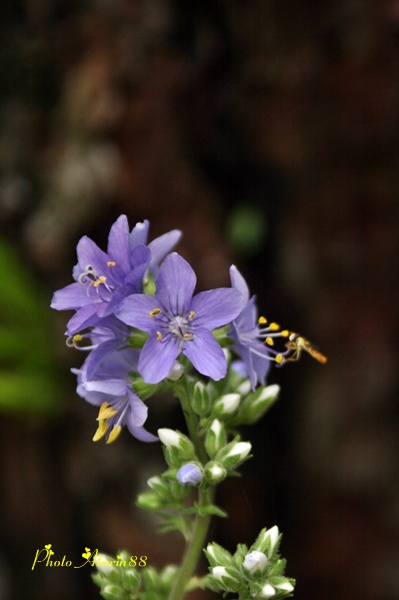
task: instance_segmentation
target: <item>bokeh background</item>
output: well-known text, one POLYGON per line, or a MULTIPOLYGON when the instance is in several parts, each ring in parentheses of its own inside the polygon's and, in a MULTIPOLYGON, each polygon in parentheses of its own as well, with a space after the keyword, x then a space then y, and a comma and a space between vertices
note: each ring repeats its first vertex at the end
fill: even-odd
MULTIPOLYGON (((96 412, 77 397, 71 367, 81 365, 83 354, 66 348, 63 334, 68 315, 55 313, 48 308, 53 290, 70 283, 76 243, 86 233, 104 248, 110 226, 120 213, 127 214, 131 223, 150 218, 152 238, 174 227, 185 231, 179 249, 197 271, 199 289, 228 284, 228 267, 233 261, 247 278, 264 315, 306 335, 330 357, 326 367, 306 356, 299 363, 272 371, 270 382, 282 383, 282 398, 265 420, 247 433, 253 438, 255 458, 245 465, 243 478, 223 485, 218 500, 231 513, 229 521, 215 523, 211 536, 233 550, 238 542, 252 543, 260 527, 278 524, 284 535, 282 550, 288 561, 287 575, 298 578, 296 599, 394 600, 399 597, 398 380, 399 0, 35 0, 2 0, 0 14, 0 403, 2 425, 0 465, 0 600, 63 600, 99 598, 88 569, 31 567, 36 550, 51 542, 57 556, 79 564, 85 546, 114 552, 123 546, 158 566, 180 557, 181 545, 178 537, 155 537, 152 519, 134 506, 135 493, 145 488, 146 477, 164 468, 159 445, 143 446, 125 432, 114 445, 92 444, 96 412)), ((170 399, 151 400, 149 428, 182 425, 177 407, 170 399)), ((216 597, 203 591, 192 598, 216 597)))

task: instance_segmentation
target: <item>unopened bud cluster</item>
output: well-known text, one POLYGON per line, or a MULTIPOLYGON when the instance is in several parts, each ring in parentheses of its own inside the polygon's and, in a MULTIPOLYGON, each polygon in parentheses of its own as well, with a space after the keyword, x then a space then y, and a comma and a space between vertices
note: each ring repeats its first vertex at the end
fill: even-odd
POLYGON ((276 526, 268 530, 263 528, 254 544, 249 549, 244 545, 239 545, 234 556, 216 543, 209 544, 205 551, 207 557, 210 564, 210 573, 208 577, 209 587, 215 591, 224 594, 229 592, 238 594, 240 599, 245 600, 272 598, 277 600, 291 596, 294 589, 295 581, 284 576, 285 561, 279 557, 278 549, 281 537, 276 526))
POLYGON ((105 554, 98 554, 96 561, 97 572, 92 577, 94 581, 100 588, 100 594, 106 600, 135 600, 139 597, 138 593, 141 586, 141 577, 137 568, 130 566, 131 558, 125 550, 117 553, 116 558, 105 554))
POLYGON ((136 600, 144 598, 155 598, 158 600, 167 600, 172 587, 175 580, 178 569, 176 565, 169 565, 159 572, 151 566, 147 566, 139 572, 136 568, 129 567, 129 558, 126 552, 122 552, 117 555, 118 560, 106 555, 99 555, 97 562, 97 572, 92 576, 94 581, 100 588, 100 594, 106 600, 136 600), (111 562, 119 566, 109 566, 111 562), (101 566, 105 564, 108 566, 101 566))

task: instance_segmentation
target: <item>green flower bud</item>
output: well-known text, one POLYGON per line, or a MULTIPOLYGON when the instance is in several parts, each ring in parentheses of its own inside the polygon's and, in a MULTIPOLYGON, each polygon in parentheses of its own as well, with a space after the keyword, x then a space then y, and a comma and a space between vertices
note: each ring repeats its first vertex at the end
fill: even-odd
POLYGON ((258 595, 257 594, 257 598, 272 598, 276 593, 276 592, 274 588, 271 584, 266 582, 262 587, 258 595))
POLYGON ((136 569, 130 568, 123 568, 122 573, 122 580, 123 586, 128 592, 132 593, 136 593, 140 587, 141 581, 140 575, 136 569))
POLYGON ((101 590, 101 594, 105 600, 120 600, 126 596, 122 588, 116 585, 112 584, 108 584, 101 590))
POLYGON ((281 538, 277 525, 267 530, 266 528, 261 531, 251 550, 257 550, 267 555, 269 560, 277 548, 281 538))
POLYGON ((229 566, 233 563, 233 558, 231 554, 226 550, 215 542, 209 544, 204 551, 206 555, 211 566, 229 566))
POLYGON ((233 420, 233 424, 243 424, 247 425, 255 423, 263 417, 266 412, 270 409, 277 399, 280 391, 280 386, 276 384, 261 388, 255 392, 246 397, 241 405, 238 413, 233 420))
POLYGON ((223 465, 218 462, 214 461, 210 461, 205 465, 204 470, 205 479, 210 485, 215 485, 219 483, 226 478, 227 472, 223 465))
POLYGON ((195 413, 200 416, 204 416, 208 414, 211 406, 211 402, 208 390, 206 386, 201 382, 197 381, 194 386, 192 398, 192 407, 195 413))
POLYGON ((294 585, 295 581, 293 579, 289 579, 285 577, 271 577, 270 576, 269 581, 277 591, 277 592, 290 593, 294 590, 294 585))
POLYGON ((153 491, 149 492, 144 492, 137 495, 136 501, 136 505, 141 508, 147 510, 155 512, 161 509, 164 505, 163 501, 156 492, 153 491))
POLYGON ((159 476, 154 476, 147 480, 148 485, 163 501, 169 501, 171 497, 169 488, 165 481, 159 476))
POLYGON ((218 419, 214 419, 214 420, 207 431, 205 439, 205 447, 208 454, 210 458, 214 458, 219 451, 225 446, 227 440, 227 436, 226 431, 224 426, 218 419))
POLYGON ((222 396, 215 402, 212 409, 212 413, 217 417, 222 419, 230 416, 237 410, 241 400, 240 394, 236 393, 230 393, 222 396))
POLYGON ((240 575, 238 571, 230 567, 217 566, 212 568, 211 573, 212 578, 215 580, 219 588, 225 591, 232 592, 237 592, 240 588, 242 584, 240 575))
POLYGON ((249 456, 252 447, 249 442, 243 442, 233 441, 219 451, 215 458, 215 460, 221 463, 228 471, 234 469, 245 461, 249 456))

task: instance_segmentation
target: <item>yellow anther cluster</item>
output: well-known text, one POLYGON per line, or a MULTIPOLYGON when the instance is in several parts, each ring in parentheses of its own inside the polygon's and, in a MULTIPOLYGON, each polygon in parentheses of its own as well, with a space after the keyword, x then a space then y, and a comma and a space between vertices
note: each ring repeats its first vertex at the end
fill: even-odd
POLYGON ((157 340, 161 341, 163 337, 161 332, 159 331, 156 332, 157 338, 157 340))
POLYGON ((152 318, 154 318, 154 316, 159 314, 163 311, 160 308, 157 308, 153 309, 153 310, 149 312, 149 316, 152 318))
POLYGON ((195 315, 195 312, 194 311, 190 311, 189 315, 188 316, 189 319, 193 319, 195 315))
POLYGON ((106 277, 102 275, 103 276, 97 277, 99 278, 91 282, 93 286, 97 288, 98 287, 106 282, 106 277))
POLYGON ((108 267, 112 267, 116 265, 116 262, 114 261, 108 261, 107 264, 108 267))
MULTIPOLYGON (((96 431, 93 437, 93 441, 96 442, 103 438, 107 432, 109 427, 107 420, 113 416, 117 415, 117 410, 105 401, 101 405, 97 419, 99 423, 96 431)), ((120 433, 122 428, 120 425, 115 425, 109 435, 106 443, 109 444, 116 440, 120 433)))

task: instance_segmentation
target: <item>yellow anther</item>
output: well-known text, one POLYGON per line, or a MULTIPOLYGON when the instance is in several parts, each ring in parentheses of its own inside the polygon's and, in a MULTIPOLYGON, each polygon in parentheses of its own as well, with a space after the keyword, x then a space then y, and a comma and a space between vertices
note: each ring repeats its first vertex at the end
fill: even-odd
POLYGON ((116 262, 114 261, 108 261, 107 264, 108 267, 112 267, 116 265, 116 262))
POLYGON ((281 328, 280 327, 277 323, 273 322, 269 324, 269 329, 272 331, 277 331, 281 328))
POLYGON ((80 334, 75 334, 72 339, 73 344, 77 343, 83 340, 83 336, 80 334))
POLYGON ((161 332, 159 331, 156 332, 157 338, 157 340, 161 341, 163 337, 161 332))
POLYGON ((189 315, 188 316, 189 319, 193 319, 195 315, 195 312, 194 311, 190 311, 189 315))
POLYGON ((281 364, 283 362, 284 358, 282 355, 283 354, 277 354, 275 358, 275 360, 277 364, 281 364))
POLYGON ((100 276, 97 280, 93 281, 92 280, 92 285, 97 288, 98 287, 106 282, 106 277, 104 276, 100 276))
POLYGON ((265 341, 268 345, 272 346, 274 345, 274 341, 271 337, 267 337, 265 340, 265 341))
POLYGON ((282 330, 280 333, 280 335, 284 337, 288 337, 290 334, 289 330, 282 330))
POLYGON ((261 316, 260 316, 258 320, 258 324, 263 325, 265 325, 267 323, 267 319, 265 317, 261 316))
POLYGON ((152 318, 154 318, 154 316, 159 314, 163 311, 160 308, 157 308, 153 309, 153 310, 149 312, 149 316, 152 318))
POLYGON ((116 415, 118 411, 110 405, 105 401, 101 405, 97 419, 99 421, 105 420, 110 418, 116 415))
POLYGON ((121 432, 122 428, 120 425, 115 425, 110 433, 106 443, 109 444, 113 442, 117 439, 121 432))
POLYGON ((100 420, 98 427, 93 437, 93 441, 96 442, 103 438, 106 433, 108 428, 108 423, 104 420, 100 420))
POLYGON ((185 340, 192 340, 194 338, 193 334, 188 333, 184 333, 183 337, 184 337, 185 340))

